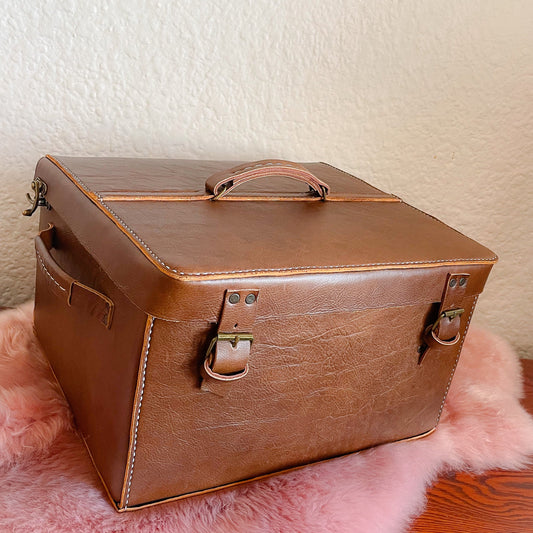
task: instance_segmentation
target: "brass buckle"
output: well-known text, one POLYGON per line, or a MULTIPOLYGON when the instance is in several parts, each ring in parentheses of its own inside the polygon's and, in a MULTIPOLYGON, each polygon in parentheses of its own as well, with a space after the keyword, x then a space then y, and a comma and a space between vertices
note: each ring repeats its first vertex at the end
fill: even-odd
POLYGON ((242 371, 235 374, 228 374, 230 375, 216 373, 211 368, 213 349, 218 341, 229 341, 234 348, 240 341, 249 341, 251 345, 253 341, 253 333, 218 333, 211 341, 207 350, 203 365, 206 374, 215 379, 222 381, 235 381, 244 377, 248 374, 249 368, 248 363, 242 371))
POLYGON ((206 358, 210 357, 212 352, 215 345, 218 341, 229 341, 234 348, 240 341, 250 341, 251 345, 253 341, 253 333, 218 333, 211 341, 207 350, 206 354, 206 358))
MULTIPOLYGON (((460 337, 460 333, 457 333, 453 338, 446 340, 441 339, 437 334, 436 331, 440 323, 443 319, 448 318, 450 321, 464 313, 464 309, 460 308, 448 310, 441 313, 433 325, 428 326, 425 332, 425 337, 429 336, 436 342, 441 345, 446 346, 453 346, 459 341, 460 337)), ((423 359, 423 354, 421 356, 423 359)))
POLYGON ((464 313, 464 309, 460 308, 456 308, 458 309, 454 309, 442 312, 431 328, 431 332, 435 332, 438 327, 442 319, 448 318, 451 321, 458 316, 460 316, 464 313))

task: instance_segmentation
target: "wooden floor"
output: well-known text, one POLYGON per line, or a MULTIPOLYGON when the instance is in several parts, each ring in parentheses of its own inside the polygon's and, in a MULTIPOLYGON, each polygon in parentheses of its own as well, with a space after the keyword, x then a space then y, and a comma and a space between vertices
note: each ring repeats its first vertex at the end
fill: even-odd
MULTIPOLYGON (((533 466, 522 472, 491 471, 479 476, 474 476, 463 473, 440 479, 428 494, 428 506, 423 515, 418 518, 411 529, 411 533, 483 533, 487 532, 500 533, 533 533, 533 466)), ((525 381, 526 397, 522 403, 533 415, 533 360, 523 360, 525 381)))

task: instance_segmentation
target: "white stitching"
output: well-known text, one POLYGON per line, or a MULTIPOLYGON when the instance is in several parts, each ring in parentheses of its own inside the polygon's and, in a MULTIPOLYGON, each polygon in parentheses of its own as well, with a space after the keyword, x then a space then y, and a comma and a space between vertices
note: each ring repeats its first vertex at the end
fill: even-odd
POLYGON ((142 373, 142 380, 139 401, 137 408, 137 413, 134 434, 134 439, 131 463, 126 496, 125 505, 124 509, 127 509, 129 498, 134 467, 136 454, 138 429, 141 409, 144 391, 147 362, 149 351, 154 321, 154 317, 151 317, 151 322, 146 347, 144 357, 144 361, 142 373))
MULTIPOLYGON (((92 192, 105 209, 111 213, 115 218, 142 246, 156 261, 166 269, 172 272, 185 276, 195 276, 237 274, 260 272, 273 272, 296 271, 312 269, 315 270, 335 270, 341 268, 350 268, 420 264, 449 263, 465 261, 477 263, 483 261, 492 261, 497 259, 497 256, 487 259, 469 258, 447 259, 443 259, 423 261, 390 262, 378 263, 335 265, 320 266, 312 265, 282 268, 260 269, 251 269, 224 271, 206 272, 191 272, 189 273, 175 269, 164 263, 134 231, 105 203, 101 195, 95 191, 91 191, 75 173, 57 157, 53 157, 59 164, 70 173, 73 178, 88 192, 92 192)), ((422 211, 420 212, 446 226, 444 223, 422 211)), ((407 206, 420 211, 406 203, 407 206)))
POLYGON ((154 255, 154 258, 158 260, 162 265, 171 270, 182 275, 191 276, 233 274, 259 272, 269 272, 303 270, 312 269, 317 270, 324 269, 333 270, 343 268, 356 268, 361 267, 384 266, 403 265, 416 264, 445 263, 465 261, 477 262, 490 260, 491 261, 497 258, 489 259, 462 258, 456 259, 444 259, 425 261, 392 262, 360 264, 335 265, 319 266, 313 265, 282 268, 262 269, 253 269, 241 270, 223 271, 209 272, 189 273, 178 271, 167 266, 154 255))
POLYGON ((473 301, 472 306, 464 332, 463 336, 460 343, 455 362, 450 375, 444 394, 437 417, 436 425, 438 424, 440 419, 445 402, 451 383, 453 377, 455 372, 466 336, 469 326, 479 295, 476 295, 473 301))
MULTIPOLYGON (((101 196, 98 192, 92 191, 86 185, 64 162, 57 158, 53 158, 58 161, 87 192, 93 192, 100 202, 122 225, 150 254, 153 258, 168 270, 183 275, 190 275, 172 268, 163 262, 133 230, 106 204, 101 196)), ((192 274, 195 275, 202 275, 200 274, 192 274)))
POLYGON ((48 270, 45 265, 42 257, 40 253, 36 249, 36 254, 42 267, 44 271, 47 275, 55 284, 58 288, 65 292, 67 292, 65 288, 58 283, 48 270))

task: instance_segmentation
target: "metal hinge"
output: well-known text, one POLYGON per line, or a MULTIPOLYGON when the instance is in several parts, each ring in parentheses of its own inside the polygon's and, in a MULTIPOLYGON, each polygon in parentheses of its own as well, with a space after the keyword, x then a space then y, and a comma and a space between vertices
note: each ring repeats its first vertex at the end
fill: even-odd
POLYGON ((51 209, 50 205, 47 201, 45 197, 47 190, 47 185, 44 181, 37 177, 32 180, 31 187, 34 193, 33 198, 28 192, 26 196, 31 205, 32 206, 21 213, 25 216, 31 216, 39 206, 46 207, 47 209, 51 209))

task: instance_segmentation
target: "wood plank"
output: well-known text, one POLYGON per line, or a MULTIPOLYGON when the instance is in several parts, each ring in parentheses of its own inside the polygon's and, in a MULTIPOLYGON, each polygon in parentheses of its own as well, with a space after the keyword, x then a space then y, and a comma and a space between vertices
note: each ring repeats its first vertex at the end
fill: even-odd
MULTIPOLYGON (((523 471, 503 471, 493 470, 477 476, 464 473, 459 473, 446 477, 440 478, 428 493, 428 503, 426 511, 414 522, 411 533, 482 533, 486 532, 501 533, 522 533, 533 532, 533 466, 523 471)), ((522 404, 533 414, 533 360, 522 360, 526 396, 522 404)))

